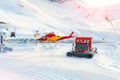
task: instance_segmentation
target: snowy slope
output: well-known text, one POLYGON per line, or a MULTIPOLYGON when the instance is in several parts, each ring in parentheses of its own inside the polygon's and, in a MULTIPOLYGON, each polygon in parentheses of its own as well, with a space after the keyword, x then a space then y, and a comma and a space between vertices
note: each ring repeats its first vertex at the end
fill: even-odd
MULTIPOLYGON (((114 32, 116 32, 116 29, 119 33, 119 26, 115 27, 113 26, 117 26, 114 24, 114 20, 112 23, 113 25, 112 27, 110 22, 105 20, 104 16, 105 14, 105 10, 98 9, 82 9, 84 10, 77 8, 77 7, 76 3, 74 1, 65 3, 65 4, 52 3, 46 0, 45 1, 33 0, 35 1, 30 0, 26 1, 27 0, 21 0, 20 2, 18 1, 19 4, 15 4, 16 10, 10 11, 5 12, 5 10, 1 10, 1 21, 4 21, 11 24, 17 26, 15 27, 19 27, 18 30, 18 32, 20 28, 26 30, 22 32, 28 31, 28 33, 33 34, 35 30, 40 29, 40 30, 44 30, 44 32, 49 32, 53 31, 57 33, 64 34, 68 34, 72 31, 73 31, 77 32, 74 34, 77 35, 90 36, 95 37, 96 40, 98 36, 92 34, 91 36, 91 31, 96 34, 96 30, 97 32, 97 34, 101 34, 101 33, 106 34, 106 33, 109 34, 109 30, 111 34, 111 30, 114 32), (105 33, 101 31, 101 29, 105 31, 105 33), (91 13, 95 11, 98 13, 93 13, 91 13), (89 18, 89 15, 93 15, 94 14, 94 16, 90 16, 89 18), (87 30, 87 33, 83 33, 86 32, 87 30), (88 18, 85 17, 88 16, 88 18), (71 5, 73 6, 68 6, 71 5), (102 14, 97 14, 100 13, 102 14), (99 31, 100 29, 100 32, 97 31, 99 31), (97 21, 96 19, 97 17, 97 21)), ((118 5, 112 9, 112 11, 116 10, 116 7, 120 6, 118 5)), ((119 9, 117 7, 118 11, 114 12, 115 13, 117 14, 119 11, 119 9)), ((116 33, 115 37, 116 39, 118 35, 116 33)), ((103 35, 100 35, 100 37, 101 38, 105 37, 101 37, 103 35)), ((3 8, 6 6, 0 6, 3 8)), ((105 35, 105 36, 109 36, 110 35, 105 35)), ((13 5, 12 8, 14 8, 13 5)), ((119 14, 118 17, 119 19, 119 14)), ((113 17, 115 16, 110 16, 113 17)), ((12 0, 8 0, 10 1, 12 0)), ((12 5, 11 3, 10 5, 12 5)), ((108 10, 109 12, 109 9, 108 10)))
POLYGON ((20 44, 12 43, 13 44, 7 43, 8 46, 13 47, 14 51, 12 52, 4 53, 0 53, 0 79, 3 80, 89 80, 87 79, 94 80, 119 80, 120 72, 120 63, 119 65, 120 57, 120 42, 119 44, 120 36, 120 32, 119 34, 120 29, 119 24, 120 26, 120 17, 119 13, 120 15, 119 3, 118 5, 114 5, 102 7, 92 8, 86 8, 83 3, 77 3, 73 0, 68 1, 63 4, 53 3, 48 0, 10 0, 4 1, 6 0, 1 0, 0 5, 0 21, 6 22, 9 29, 8 31, 10 32, 12 28, 16 28, 16 32, 19 36, 24 38, 26 37, 33 38, 33 33, 37 30, 39 29, 42 36, 42 33, 54 31, 57 34, 62 35, 66 35, 73 31, 75 32, 75 35, 80 36, 89 36, 93 37, 93 40, 99 41, 103 40, 107 42, 112 42, 110 43, 99 43, 93 44, 93 46, 98 48, 98 54, 97 54, 92 58, 94 59, 89 59, 81 58, 83 59, 71 57, 73 58, 70 58, 66 57, 66 52, 71 50, 72 46, 71 42, 67 44, 62 43, 44 44, 39 44, 38 43, 37 48, 35 43, 18 43, 20 44), (106 12, 107 9, 107 14, 106 12))

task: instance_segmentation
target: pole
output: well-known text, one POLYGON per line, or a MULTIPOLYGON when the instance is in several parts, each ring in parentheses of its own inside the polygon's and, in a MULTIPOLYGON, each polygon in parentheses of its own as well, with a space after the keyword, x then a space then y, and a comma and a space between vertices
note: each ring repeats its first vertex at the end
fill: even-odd
POLYGON ((2 46, 3 44, 3 36, 2 34, 0 38, 2 39, 0 39, 1 41, 0 42, 2 46))

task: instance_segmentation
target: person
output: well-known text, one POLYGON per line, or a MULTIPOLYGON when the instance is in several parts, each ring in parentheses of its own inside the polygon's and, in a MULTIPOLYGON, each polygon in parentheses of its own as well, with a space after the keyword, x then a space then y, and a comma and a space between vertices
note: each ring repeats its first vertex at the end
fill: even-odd
POLYGON ((38 34, 34 34, 34 39, 37 39, 38 38, 38 34))
POLYGON ((3 37, 1 32, 0 34, 0 45, 4 44, 3 43, 3 37))
POLYGON ((0 35, 0 52, 6 52, 5 45, 5 39, 6 35, 5 32, 1 32, 0 35))
POLYGON ((11 37, 15 37, 15 32, 11 32, 10 38, 11 37))

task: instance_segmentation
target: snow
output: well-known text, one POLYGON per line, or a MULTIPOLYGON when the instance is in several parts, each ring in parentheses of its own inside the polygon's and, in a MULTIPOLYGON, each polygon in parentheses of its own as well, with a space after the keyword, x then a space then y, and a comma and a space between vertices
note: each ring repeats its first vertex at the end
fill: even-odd
MULTIPOLYGON (((22 51, 22 52, 17 50, 11 53, 9 53, 1 54, 0 59, 1 59, 0 62, 1 67, 2 71, 3 69, 12 71, 10 74, 14 73, 17 80, 18 78, 16 75, 21 76, 21 75, 24 77, 19 78, 20 79, 22 78, 26 80, 29 79, 32 80, 38 79, 43 80, 51 80, 51 79, 55 80, 55 79, 59 80, 63 79, 64 80, 77 80, 81 79, 85 80, 89 78, 93 80, 95 80, 99 78, 101 80, 105 80, 109 79, 111 80, 115 80, 119 79, 119 64, 114 63, 114 58, 109 57, 108 58, 106 54, 101 52, 101 54, 99 53, 95 55, 93 59, 78 58, 72 57, 73 58, 67 57, 66 57, 65 53, 70 50, 71 47, 66 47, 72 45, 71 43, 69 44, 58 43, 56 47, 55 46, 49 46, 49 48, 47 43, 45 49, 40 43, 39 48, 39 49, 32 51, 33 50, 27 51, 22 51), (50 48, 52 47, 52 49, 50 48), (115 67, 116 66, 118 67, 115 67), (112 74, 109 74, 110 73, 112 74), (27 76, 27 79, 26 78, 27 76)), ((11 78, 15 78, 14 76, 10 76, 10 77, 8 80, 12 80, 11 78)), ((9 75, 9 71, 7 71, 6 76, 7 74, 9 75)), ((104 48, 100 48, 98 49, 102 49, 104 48)), ((53 45, 52 43, 51 45, 53 45)))
POLYGON ((120 2, 119 0, 104 0, 106 1, 103 0, 78 0, 82 2, 83 1, 85 5, 86 4, 88 7, 98 7, 110 5, 117 4, 119 4, 120 2))
MULTIPOLYGON (((1 53, 0 54, 0 79, 3 80, 89 80, 87 79, 94 80, 119 80, 120 72, 120 44, 119 39, 120 41, 120 35, 119 31, 120 31, 119 25, 120 19, 120 11, 119 7, 120 5, 117 4, 104 7, 88 8, 84 7, 83 5, 79 5, 82 8, 78 8, 78 3, 77 4, 74 0, 68 1, 63 4, 53 3, 48 0, 10 0, 4 1, 6 0, 1 0, 0 5, 0 21, 7 22, 8 32, 9 33, 15 29, 16 29, 17 37, 16 39, 33 38, 33 33, 34 35, 35 31, 39 29, 41 35, 46 32, 50 32, 54 31, 56 34, 61 35, 67 35, 72 31, 74 31, 76 36, 88 36, 93 37, 93 40, 101 43, 95 43, 94 42, 93 47, 97 47, 98 51, 98 53, 91 59, 71 57, 66 57, 66 52, 70 51, 72 47, 72 43, 39 43, 39 44, 27 42, 28 43, 6 43, 6 45, 13 48, 13 52, 1 53), (110 18, 106 20, 105 17, 106 15, 110 18), (110 14, 105 14, 107 9, 107 12, 110 14)), ((11 39, 8 33, 7 35, 7 39, 11 39)))

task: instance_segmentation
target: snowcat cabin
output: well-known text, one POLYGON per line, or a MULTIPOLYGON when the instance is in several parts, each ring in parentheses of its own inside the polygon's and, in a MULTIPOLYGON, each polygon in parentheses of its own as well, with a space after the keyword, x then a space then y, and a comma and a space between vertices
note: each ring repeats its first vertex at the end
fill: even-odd
POLYGON ((74 46, 75 44, 74 48, 75 52, 89 52, 89 51, 92 47, 92 38, 90 37, 76 37, 75 39, 74 46))

